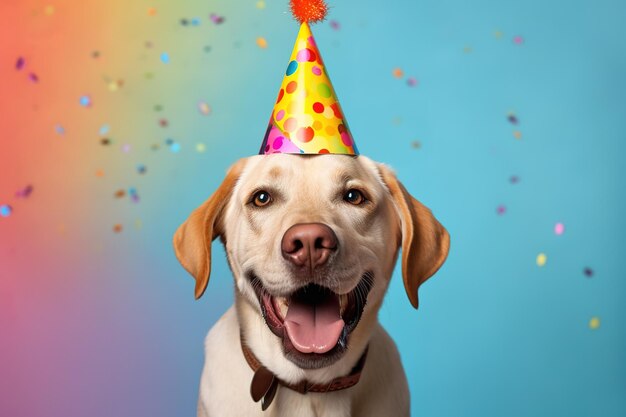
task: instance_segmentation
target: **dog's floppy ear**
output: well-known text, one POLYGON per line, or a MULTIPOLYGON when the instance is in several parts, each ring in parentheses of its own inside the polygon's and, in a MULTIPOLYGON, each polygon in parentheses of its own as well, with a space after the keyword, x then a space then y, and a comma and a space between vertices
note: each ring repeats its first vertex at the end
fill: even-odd
POLYGON ((223 182, 210 198, 194 211, 189 217, 177 230, 174 235, 173 244, 176 256, 181 264, 196 280, 195 291, 195 299, 201 298, 208 284, 211 267, 211 244, 214 239, 223 234, 221 219, 224 209, 229 200, 233 189, 245 164, 243 159, 230 168, 223 182))
POLYGON ((378 168, 391 194, 401 221, 402 243, 402 269, 404 286, 408 297, 412 305, 418 309, 418 287, 429 278, 434 275, 444 262, 448 254, 450 242, 449 234, 446 230, 434 217, 429 209, 413 198, 398 180, 393 172, 386 166, 379 164, 378 168))

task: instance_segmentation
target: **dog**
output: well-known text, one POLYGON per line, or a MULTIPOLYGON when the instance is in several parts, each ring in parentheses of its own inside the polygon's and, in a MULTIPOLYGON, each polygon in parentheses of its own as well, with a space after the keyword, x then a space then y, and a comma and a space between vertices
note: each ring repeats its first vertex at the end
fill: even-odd
POLYGON ((235 283, 235 302, 210 330, 205 341, 205 362, 201 377, 198 406, 198 417, 313 416, 336 417, 410 416, 410 403, 408 385, 396 346, 377 319, 400 249, 403 280, 408 298, 414 307, 418 307, 418 287, 438 270, 447 258, 450 242, 449 234, 426 207, 410 195, 390 168, 363 156, 275 154, 253 156, 239 160, 231 167, 219 188, 175 232, 173 243, 178 260, 195 279, 195 297, 200 298, 207 288, 211 266, 211 242, 219 236, 224 246, 235 283))

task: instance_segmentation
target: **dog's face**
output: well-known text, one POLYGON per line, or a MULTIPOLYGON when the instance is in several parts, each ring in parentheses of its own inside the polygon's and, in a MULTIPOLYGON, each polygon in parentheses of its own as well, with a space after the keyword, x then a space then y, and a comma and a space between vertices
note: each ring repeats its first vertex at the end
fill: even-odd
POLYGON ((441 266, 448 252, 449 235, 427 209, 409 195, 389 169, 366 158, 341 155, 298 155, 278 154, 245 158, 232 167, 220 188, 179 229, 174 238, 176 253, 183 266, 196 278, 196 298, 202 295, 209 280, 211 240, 220 236, 225 246, 238 291, 238 302, 248 303, 262 316, 268 328, 281 342, 285 357, 303 369, 322 368, 338 360, 348 349, 353 338, 367 339, 374 324, 395 263, 399 248, 403 249, 403 277, 409 299, 417 308, 417 288, 441 266))

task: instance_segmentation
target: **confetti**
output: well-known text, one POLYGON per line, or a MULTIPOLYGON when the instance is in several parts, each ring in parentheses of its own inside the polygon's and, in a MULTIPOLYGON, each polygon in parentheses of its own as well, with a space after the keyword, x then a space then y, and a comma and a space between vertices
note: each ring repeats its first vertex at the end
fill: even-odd
POLYGON ((167 52, 163 52, 162 54, 161 52, 160 58, 163 63, 166 64, 170 63, 170 57, 168 53, 167 52))
POLYGON ((100 127, 99 132, 99 133, 101 136, 105 136, 110 131, 110 127, 108 124, 104 124, 100 127))
POLYGON ((123 189, 119 189, 114 193, 114 197, 119 199, 125 197, 126 193, 127 192, 123 189))
POLYGON ((210 19, 214 24, 218 25, 223 23, 225 19, 225 18, 214 13, 211 13, 210 15, 210 19))
POLYGON ((0 205, 0 217, 8 217, 12 214, 13 210, 11 206, 6 204, 4 205, 0 205))
POLYGON ((328 23, 330 23, 330 26, 332 29, 337 31, 340 30, 340 24, 339 22, 335 20, 332 20, 328 23))
POLYGON ((136 168, 138 173, 142 175, 146 173, 147 169, 145 165, 141 164, 138 164, 136 168))
POLYGON ((256 2, 256 7, 259 9, 263 9, 267 6, 266 5, 265 1, 261 0, 260 0, 256 2))
POLYGON ((157 9, 154 7, 149 7, 147 10, 148 17, 149 16, 155 16, 157 13, 157 9))
POLYGON ((211 51, 211 46, 207 45, 206 44, 203 48, 204 52, 207 53, 211 51))
POLYGON ((97 59, 100 57, 100 52, 96 50, 93 50, 91 54, 92 58, 97 59))
POLYGON ((120 224, 116 224, 113 226, 113 230, 115 233, 119 233, 122 232, 123 228, 124 227, 120 224))
POLYGON ((564 225, 561 223, 556 223, 554 227, 554 233, 557 235, 561 235, 564 233, 565 229, 564 225))
POLYGON ((111 144, 112 144, 112 140, 109 138, 101 138, 100 142, 102 146, 107 146, 111 144))
POLYGON ((158 112, 163 110, 163 106, 159 104, 158 104, 154 106, 154 111, 157 111, 158 112))
POLYGON ((200 101, 199 103, 198 101, 198 108, 199 112, 203 115, 209 115, 211 112, 211 107, 205 102, 204 101, 200 101))
POLYGON ((519 140, 522 138, 522 134, 521 132, 516 130, 516 131, 513 132, 514 137, 519 140))
POLYGON ((418 83, 417 79, 413 77, 409 77, 407 80, 407 85, 411 87, 413 87, 417 86, 418 83))
POLYGON ((591 318, 588 324, 589 328, 593 330, 595 330, 599 328, 601 323, 600 322, 600 318, 596 316, 595 316, 591 318))
POLYGON ((174 140, 170 138, 167 138, 165 141, 165 142, 167 146, 172 146, 170 145, 174 144, 174 140))
POLYGON ((153 47, 153 42, 149 41, 145 41, 144 44, 145 48, 149 49, 153 47))
POLYGON ((468 54, 473 52, 473 50, 472 46, 466 45, 465 47, 464 45, 463 52, 468 54))
POLYGON ((116 80, 118 81, 112 80, 108 82, 108 87, 109 91, 114 92, 119 90, 124 84, 124 80, 120 79, 116 80))
POLYGON ((519 183, 520 179, 518 176, 514 175, 512 176, 511 176, 509 180, 511 184, 515 184, 519 183))
POLYGON ((178 153, 180 150, 180 144, 178 143, 173 143, 170 147, 171 152, 176 153, 178 153))
POLYGON ((197 144, 196 145, 196 151, 199 153, 201 153, 205 152, 206 148, 206 145, 203 143, 199 143, 197 144))
POLYGON ((65 132, 65 130, 63 126, 59 124, 56 124, 54 128, 55 128, 55 132, 60 135, 63 135, 65 132))
POLYGON ((33 190, 33 186, 32 185, 28 185, 23 188, 17 191, 16 192, 15 194, 16 198, 28 198, 31 194, 33 190))
POLYGON ((168 127, 169 123, 167 119, 163 118, 159 119, 159 125, 162 127, 168 127))
POLYGON ((184 18, 180 20, 181 25, 186 26, 190 23, 189 22, 188 19, 184 18))
POLYGON ((104 177, 105 174, 103 169, 98 169, 95 174, 97 178, 98 177, 100 178, 104 177))
POLYGON ((398 68, 394 68, 392 73, 395 78, 401 78, 403 77, 403 73, 402 69, 398 68))
POLYGON ((256 40, 256 45, 263 49, 264 49, 268 47, 268 44, 266 39, 262 37, 258 37, 256 40))
POLYGON ((191 19, 191 22, 192 26, 199 26, 201 22, 200 18, 195 17, 191 19))
POLYGON ((47 5, 44 9, 44 14, 48 16, 49 16, 53 15, 55 11, 55 7, 51 5, 47 5))
POLYGON ((583 270, 583 274, 588 278, 589 278, 593 277, 594 273, 593 269, 589 267, 585 267, 583 270))
POLYGON ((80 97, 79 102, 82 107, 91 107, 92 103, 91 97, 88 95, 84 95, 80 97))
POLYGON ((154 73, 150 72, 146 72, 145 74, 144 72, 144 77, 147 79, 152 79, 154 77, 154 73))
POLYGON ((536 262, 537 266, 542 267, 546 264, 547 260, 547 256, 543 253, 539 253, 536 258, 536 262))
POLYGON ((23 57, 18 57, 18 58, 15 65, 16 70, 20 71, 21 70, 22 70, 25 64, 25 61, 23 57))
POLYGON ((523 44, 524 42, 524 38, 521 36, 518 35, 513 37, 513 43, 519 45, 523 44))
POLYGON ((132 202, 134 203, 138 203, 139 201, 139 196, 136 189, 134 187, 130 187, 132 188, 129 188, 129 194, 132 202))
POLYGON ((506 206, 504 205, 500 205, 496 208, 496 212, 498 215, 502 215, 506 213, 506 206))
POLYGON ((30 81, 37 83, 39 80, 38 76, 34 73, 30 72, 28 76, 30 81))
POLYGON ((415 149, 420 149, 422 146, 421 142, 417 140, 411 142, 411 147, 415 149))
POLYGON ((125 153, 129 153, 132 149, 131 145, 129 144, 123 144, 122 147, 122 151, 125 153))
POLYGON ((141 229, 143 225, 141 219, 136 219, 134 224, 136 229, 139 230, 141 229))
POLYGON ((497 30, 495 31, 494 32, 494 36, 497 40, 498 39, 502 38, 503 34, 502 31, 498 30, 497 30))
POLYGON ((507 115, 507 119, 511 124, 516 125, 520 122, 519 121, 517 117, 514 113, 510 113, 507 115))

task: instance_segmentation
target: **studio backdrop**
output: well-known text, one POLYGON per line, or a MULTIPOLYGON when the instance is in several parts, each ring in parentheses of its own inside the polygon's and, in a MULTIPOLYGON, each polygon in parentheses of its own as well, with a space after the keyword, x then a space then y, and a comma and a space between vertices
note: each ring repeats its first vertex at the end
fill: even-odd
MULTIPOLYGON (((620 417, 626 415, 626 230, 625 225, 626 85, 626 4, 617 0, 582 1, 332 0, 329 19, 312 27, 360 153, 393 167, 408 190, 430 208, 451 234, 451 251, 444 268, 420 288, 420 309, 414 311, 404 293, 400 268, 396 269, 379 318, 397 343, 410 384, 412 415, 428 417, 620 417)), ((0 415, 10 417, 195 416, 205 333, 233 302, 233 280, 219 242, 214 243, 213 273, 205 297, 194 302, 194 282, 175 259, 170 239, 178 225, 218 187, 232 162, 258 152, 297 31, 285 0, 109 0, 2 0, 0 8, 0 415)))

